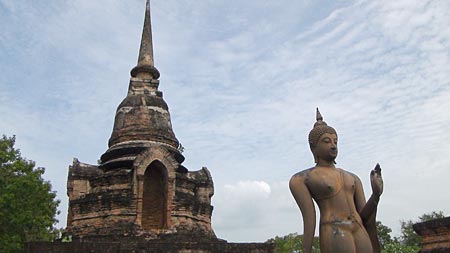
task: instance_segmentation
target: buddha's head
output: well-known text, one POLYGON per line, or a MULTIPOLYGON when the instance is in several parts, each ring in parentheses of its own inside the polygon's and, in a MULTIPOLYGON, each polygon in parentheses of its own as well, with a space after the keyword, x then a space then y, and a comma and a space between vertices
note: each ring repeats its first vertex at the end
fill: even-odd
POLYGON ((317 108, 316 121, 313 128, 310 132, 308 138, 311 151, 313 154, 316 163, 318 162, 319 158, 323 159, 327 161, 335 163, 335 160, 337 156, 337 133, 334 128, 328 126, 326 122, 324 122, 322 116, 317 108))

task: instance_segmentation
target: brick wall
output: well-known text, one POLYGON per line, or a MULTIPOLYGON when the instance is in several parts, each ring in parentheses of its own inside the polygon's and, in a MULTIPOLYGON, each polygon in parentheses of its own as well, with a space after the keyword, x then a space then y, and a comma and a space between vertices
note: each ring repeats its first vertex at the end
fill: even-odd
POLYGON ((450 216, 445 218, 437 219, 415 224, 413 226, 414 230, 422 237, 422 248, 421 253, 443 253, 450 252, 450 216))
POLYGON ((25 253, 40 253, 44 252, 49 253, 75 253, 84 252, 107 253, 127 253, 131 252, 148 253, 275 253, 275 245, 266 243, 228 243, 224 241, 217 241, 205 242, 199 241, 195 242, 161 241, 138 242, 131 240, 127 241, 119 242, 72 242, 68 243, 56 242, 37 242, 27 243, 25 246, 25 253))
POLYGON ((160 163, 152 163, 148 168, 145 173, 144 178, 143 201, 142 218, 142 226, 144 230, 157 229, 162 229, 165 227, 167 219, 166 215, 167 211, 166 182, 166 178, 163 173, 160 163))

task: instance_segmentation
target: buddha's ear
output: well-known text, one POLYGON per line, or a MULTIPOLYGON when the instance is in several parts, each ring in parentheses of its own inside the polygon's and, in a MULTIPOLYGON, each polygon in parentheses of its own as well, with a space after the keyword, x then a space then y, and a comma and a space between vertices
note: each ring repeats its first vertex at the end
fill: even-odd
POLYGON ((310 146, 310 150, 313 155, 315 163, 316 161, 317 163, 317 157, 315 153, 315 145, 312 145, 310 142, 309 148, 310 146))

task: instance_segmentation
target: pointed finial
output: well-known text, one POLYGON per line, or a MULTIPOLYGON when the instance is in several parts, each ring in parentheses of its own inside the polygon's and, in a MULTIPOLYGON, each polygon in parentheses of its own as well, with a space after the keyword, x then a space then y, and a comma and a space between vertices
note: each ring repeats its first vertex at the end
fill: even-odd
MULTIPOLYGON (((144 23, 139 54, 137 66, 131 70, 131 77, 137 77, 140 73, 144 73, 149 74, 155 79, 158 79, 160 75, 158 70, 154 66, 153 50, 152 33, 151 25, 150 4, 150 0, 146 0, 146 7, 144 23)), ((146 76, 145 74, 141 76, 146 76)))
POLYGON ((316 121, 313 127, 308 136, 308 141, 310 145, 311 151, 314 148, 319 140, 320 136, 322 136, 324 133, 335 134, 337 135, 335 129, 327 125, 328 124, 324 121, 322 116, 318 108, 316 110, 316 121))
POLYGON ((147 0, 146 3, 145 17, 143 30, 139 55, 138 62, 137 66, 142 66, 147 65, 154 66, 153 51, 152 32, 151 23, 150 4, 150 0, 147 0))
POLYGON ((316 108, 316 121, 314 125, 314 128, 319 126, 323 126, 321 125, 327 126, 327 124, 324 120, 323 122, 323 118, 319 110, 319 108, 316 108))

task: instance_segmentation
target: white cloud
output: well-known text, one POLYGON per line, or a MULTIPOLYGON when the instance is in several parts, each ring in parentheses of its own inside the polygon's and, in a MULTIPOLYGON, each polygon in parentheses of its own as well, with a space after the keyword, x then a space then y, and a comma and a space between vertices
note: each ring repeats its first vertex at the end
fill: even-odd
MULTIPOLYGON (((441 209, 450 215, 450 209, 442 204, 450 201, 449 197, 440 193, 450 191, 447 183, 450 146, 445 140, 449 139, 450 77, 450 22, 448 15, 450 4, 445 1, 301 1, 295 2, 284 0, 268 3, 257 1, 227 1, 219 0, 195 2, 168 0, 152 2, 152 12, 156 65, 162 74, 160 87, 169 106, 176 135, 186 148, 186 167, 197 168, 206 165, 211 170, 216 188, 213 226, 219 236, 234 241, 263 241, 272 236, 302 231, 300 213, 288 191, 287 182, 291 175, 314 164, 306 140, 314 121, 315 106, 321 108, 325 120, 337 129, 340 139, 338 165, 360 176, 369 195, 368 174, 377 161, 381 163, 386 182, 386 190, 380 203, 379 218, 397 232, 399 219, 412 219, 428 211, 441 209)), ((142 23, 144 1, 81 1, 45 3, 0 0, 0 25, 3 29, 0 38, 0 113, 0 131, 17 135, 17 145, 26 157, 47 168, 46 176, 54 185, 62 202, 61 227, 65 222, 67 199, 65 185, 68 166, 74 156, 85 162, 94 163, 105 150, 112 127, 115 108, 126 95, 130 70, 136 62, 142 23)))
POLYGON ((290 195, 287 182, 280 182, 269 184, 263 181, 248 181, 240 181, 234 184, 226 184, 222 187, 216 188, 216 193, 213 199, 214 208, 213 221, 213 226, 218 236, 229 241, 241 242, 250 241, 264 241, 286 231, 294 232, 297 229, 301 229, 300 212, 290 212, 297 209, 292 197, 290 195))
POLYGON ((266 182, 262 181, 240 181, 235 185, 225 184, 224 189, 225 187, 225 194, 231 199, 232 199, 238 196, 245 199, 264 198, 268 198, 271 192, 271 188, 266 182))

